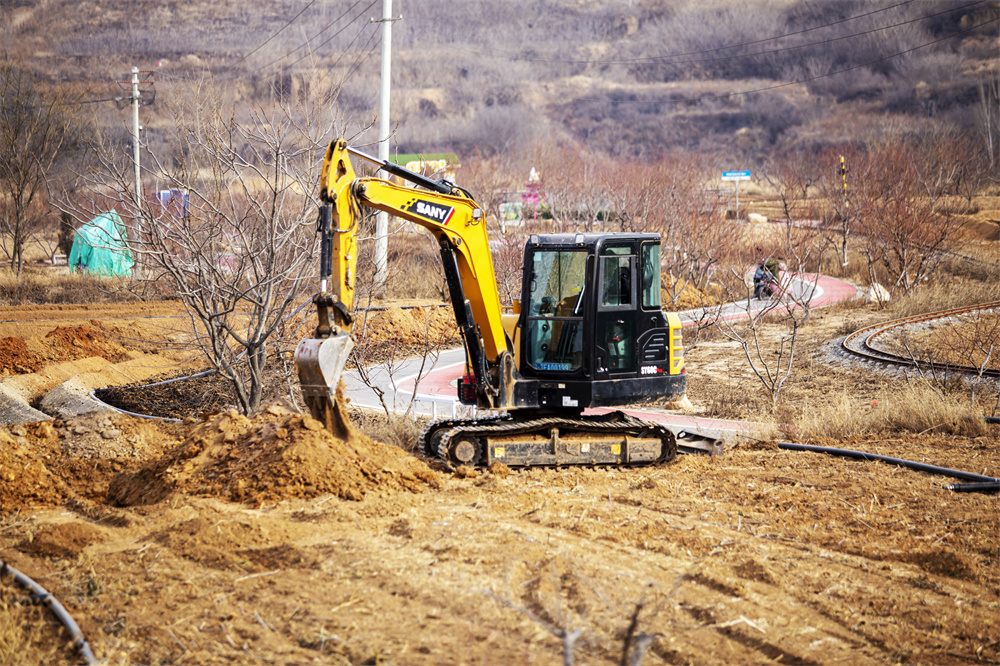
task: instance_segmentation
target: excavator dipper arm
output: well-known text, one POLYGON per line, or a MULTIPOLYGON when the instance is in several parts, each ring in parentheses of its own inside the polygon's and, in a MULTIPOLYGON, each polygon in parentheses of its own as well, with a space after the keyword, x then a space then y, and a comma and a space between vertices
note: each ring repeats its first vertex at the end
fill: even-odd
POLYGON ((457 321, 468 351, 469 361, 484 406, 498 407, 504 402, 499 385, 501 357, 512 358, 501 320, 501 311, 483 211, 465 191, 446 182, 431 179, 349 148, 343 138, 331 142, 326 152, 321 175, 321 200, 332 208, 328 223, 321 210, 321 228, 330 224, 322 245, 321 291, 315 298, 320 321, 314 337, 302 341, 296 351, 295 360, 306 401, 312 414, 336 434, 344 430, 345 424, 331 423, 331 414, 337 415, 335 391, 353 343, 351 337, 360 221, 363 215, 362 206, 382 211, 424 227, 438 240, 457 321), (427 189, 421 190, 373 177, 358 178, 351 162, 351 155, 370 161, 392 173, 427 189))

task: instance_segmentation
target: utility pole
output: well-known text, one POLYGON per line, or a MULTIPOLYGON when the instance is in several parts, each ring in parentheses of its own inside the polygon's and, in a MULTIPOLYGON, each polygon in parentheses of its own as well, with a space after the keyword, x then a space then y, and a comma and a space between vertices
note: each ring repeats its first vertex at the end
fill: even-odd
POLYGON ((127 104, 132 105, 132 145, 133 151, 135 200, 138 206, 142 196, 140 160, 140 132, 142 128, 139 123, 139 116, 138 111, 140 105, 146 106, 152 104, 155 99, 155 91, 153 80, 139 80, 139 73, 151 74, 151 70, 140 70, 136 67, 131 68, 131 80, 120 81, 116 82, 125 90, 129 90, 129 96, 113 98, 120 110, 127 104), (144 91, 139 88, 140 84, 150 87, 144 91))
POLYGON ((140 147, 140 135, 139 116, 138 112, 140 99, 139 88, 138 67, 133 67, 131 71, 132 75, 132 98, 131 96, 133 115, 133 152, 135 187, 135 198, 138 206, 141 201, 140 147))
MULTIPOLYGON (((392 0, 383 0, 382 28, 381 71, 381 87, 379 121, 379 136, 378 157, 383 162, 389 159, 390 114, 391 50, 392 6, 392 0)), ((375 257, 376 272, 375 277, 375 293, 384 293, 387 277, 388 213, 379 211, 376 220, 375 257)), ((380 170, 378 177, 388 178, 388 174, 380 170)))
POLYGON ((842 178, 843 208, 841 225, 843 225, 843 249, 842 266, 846 267, 849 263, 847 256, 847 237, 849 226, 848 209, 849 205, 847 183, 847 170, 845 158, 842 154, 840 157, 840 165, 838 171, 842 178))

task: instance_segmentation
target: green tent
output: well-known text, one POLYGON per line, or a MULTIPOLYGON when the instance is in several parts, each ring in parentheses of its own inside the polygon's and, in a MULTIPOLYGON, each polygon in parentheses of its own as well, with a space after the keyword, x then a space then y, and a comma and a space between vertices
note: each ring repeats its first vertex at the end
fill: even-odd
POLYGON ((69 258, 70 269, 98 275, 113 276, 130 276, 134 262, 128 242, 127 231, 118 213, 113 209, 94 218, 77 230, 69 258))

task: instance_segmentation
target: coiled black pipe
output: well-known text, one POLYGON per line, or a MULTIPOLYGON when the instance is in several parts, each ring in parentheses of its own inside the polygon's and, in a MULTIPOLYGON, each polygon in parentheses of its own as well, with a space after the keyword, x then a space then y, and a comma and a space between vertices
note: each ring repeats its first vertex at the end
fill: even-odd
MULTIPOLYGON (((814 452, 869 461, 878 461, 919 471, 951 477, 971 482, 975 485, 983 484, 987 485, 1000 484, 1000 479, 968 472, 941 467, 913 461, 853 450, 782 442, 778 442, 779 449, 794 451, 814 452)), ((956 490, 951 485, 945 488, 956 490)), ((991 489, 985 487, 981 489, 987 491, 991 489)), ((970 488, 967 490, 979 490, 970 488)))
POLYGON ((84 660, 88 665, 97 664, 98 662, 93 653, 80 628, 59 601, 46 590, 30 578, 4 562, 0 561, 0 578, 8 571, 13 575, 15 582, 32 591, 37 599, 47 605, 69 632, 74 644, 84 660))
POLYGON ((985 419, 987 423, 996 424, 1000 424, 1000 417, 985 417, 985 419))

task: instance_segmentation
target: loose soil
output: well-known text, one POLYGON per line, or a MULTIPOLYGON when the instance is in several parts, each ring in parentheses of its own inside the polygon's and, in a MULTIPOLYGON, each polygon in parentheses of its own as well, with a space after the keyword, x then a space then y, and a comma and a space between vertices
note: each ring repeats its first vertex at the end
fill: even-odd
MULTIPOLYGON (((624 650, 647 649, 642 663, 957 664, 1000 661, 995 619, 1000 615, 1000 508, 997 496, 946 491, 947 479, 874 463, 779 451, 772 443, 744 444, 717 458, 684 455, 665 467, 445 470, 433 462, 352 432, 340 440, 285 405, 273 404, 251 419, 226 411, 172 424, 106 413, 0 429, 0 552, 11 565, 42 583, 70 610, 99 657, 111 664, 191 663, 400 664, 563 663, 564 635, 581 631, 572 649, 576 663, 619 664, 624 650)), ((884 316, 862 308, 819 312, 802 335, 802 369, 787 388, 795 398, 850 391, 851 400, 866 401, 891 379, 824 361, 824 344, 842 330, 884 316)), ((741 350, 713 337, 687 355, 691 397, 702 413, 752 413, 759 396, 751 379, 738 379, 741 350)), ((997 476, 1000 464, 995 430, 980 438, 921 435, 817 441, 997 476)), ((28 598, 21 589, 0 580, 0 633, 17 626, 19 653, 38 656, 24 663, 78 663, 63 631, 40 608, 11 602, 28 598)), ((100 330, 87 321, 59 323, 100 330)))
POLYGON ((119 409, 134 413, 170 418, 185 419, 223 411, 237 404, 235 389, 230 381, 214 373, 198 377, 184 376, 170 378, 174 381, 160 379, 154 382, 107 388, 94 392, 98 399, 119 409))

